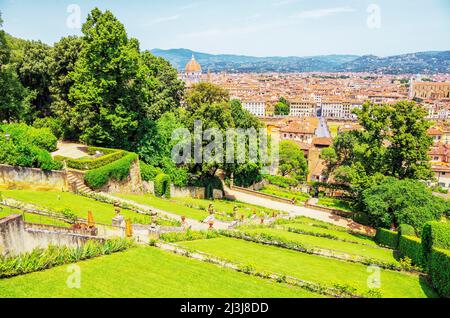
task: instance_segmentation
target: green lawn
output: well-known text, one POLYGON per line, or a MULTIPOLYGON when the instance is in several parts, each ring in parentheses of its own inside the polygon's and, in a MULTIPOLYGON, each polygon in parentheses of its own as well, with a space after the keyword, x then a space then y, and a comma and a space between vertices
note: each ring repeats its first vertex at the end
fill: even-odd
POLYGON ((305 247, 326 249, 348 254, 350 255, 359 256, 376 259, 381 261, 393 263, 398 263, 394 256, 394 252, 391 250, 351 243, 334 240, 326 238, 312 236, 294 233, 279 229, 265 228, 258 229, 246 229, 245 232, 256 233, 264 233, 287 240, 304 245, 305 247))
MULTIPOLYGON (((2 190, 1 192, 3 196, 15 199, 24 202, 31 203, 40 207, 56 211, 61 211, 65 209, 69 209, 79 217, 82 218, 87 218, 88 211, 93 211, 94 221, 105 224, 111 224, 112 219, 115 215, 115 213, 113 205, 96 201, 96 200, 77 195, 67 192, 39 191, 18 190, 2 190)), ((149 216, 142 215, 132 211, 122 209, 121 213, 124 217, 132 219, 133 223, 138 223, 147 224, 151 223, 151 217, 149 216)))
POLYGON ((207 211, 199 209, 186 206, 177 202, 173 200, 164 199, 149 195, 118 194, 115 194, 115 196, 135 202, 141 204, 150 206, 164 211, 200 221, 203 221, 209 214, 207 211))
MULTIPOLYGON (((334 259, 301 253, 272 246, 268 246, 236 239, 226 238, 214 239, 177 243, 186 247, 197 250, 244 265, 252 265, 257 271, 274 272, 291 276, 301 279, 330 286, 334 284, 346 284, 356 288, 361 293, 368 291, 367 282, 372 272, 368 272, 368 267, 362 264, 350 263, 334 259)), ((419 276, 400 272, 380 270, 382 297, 409 298, 436 297, 434 292, 419 276)))
POLYGON ((238 209, 238 214, 243 214, 247 217, 251 216, 254 212, 260 215, 262 211, 270 215, 275 212, 279 214, 280 212, 275 210, 259 206, 241 202, 237 201, 221 200, 207 200, 203 199, 183 198, 172 198, 171 200, 182 204, 186 204, 207 209, 207 208, 211 202, 213 204, 216 211, 225 214, 232 216, 235 205, 238 209))
POLYGON ((327 229, 304 223, 289 223, 280 225, 285 228, 289 228, 296 229, 310 233, 315 233, 320 234, 331 235, 343 240, 369 245, 378 246, 376 242, 372 239, 363 235, 354 234, 342 231, 331 229, 327 229))
POLYGON ((318 201, 318 205, 348 212, 353 212, 353 211, 350 205, 347 201, 340 200, 335 198, 331 198, 323 197, 325 198, 320 198, 318 201))
POLYGON ((131 250, 78 263, 81 270, 81 289, 70 289, 65 285, 70 274, 67 266, 63 266, 44 271, 8 279, 0 279, 0 298, 13 297, 19 298, 32 297, 57 297, 66 298, 111 297, 115 298, 124 297, 141 298, 145 297, 162 298, 198 298, 202 297, 209 298, 213 297, 224 298, 228 297, 239 298, 267 297, 282 298, 308 298, 320 296, 301 289, 250 276, 210 264, 161 251, 150 247, 138 247, 131 250))
POLYGON ((293 191, 286 189, 273 185, 266 185, 260 192, 288 199, 292 199, 295 198, 297 202, 298 203, 302 202, 306 202, 310 197, 310 195, 308 194, 296 191, 293 191))
POLYGON ((0 218, 1 218, 14 214, 18 214, 23 215, 24 221, 28 223, 33 223, 50 225, 64 227, 70 227, 70 225, 71 224, 48 217, 29 213, 24 213, 23 211, 0 206, 0 218))

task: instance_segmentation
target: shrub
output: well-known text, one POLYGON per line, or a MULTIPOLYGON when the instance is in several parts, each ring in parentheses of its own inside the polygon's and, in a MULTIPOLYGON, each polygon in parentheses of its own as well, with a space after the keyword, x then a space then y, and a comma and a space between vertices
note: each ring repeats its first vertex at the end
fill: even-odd
POLYGON ((401 235, 408 236, 416 236, 415 228, 410 225, 406 224, 401 224, 398 229, 398 234, 400 238, 401 235))
POLYGON ((266 181, 273 185, 276 185, 282 188, 287 188, 294 187, 298 186, 299 182, 296 180, 292 178, 280 176, 265 175, 264 178, 266 181))
POLYGON ((425 261, 421 241, 419 238, 412 236, 401 235, 399 239, 399 244, 398 248, 402 258, 407 257, 411 259, 413 264, 419 266, 423 266, 426 264, 425 261))
POLYGON ((29 144, 34 145, 45 150, 49 152, 54 152, 57 148, 57 138, 53 134, 49 128, 35 128, 22 123, 23 124, 10 124, 2 126, 2 130, 6 133, 10 134, 11 138, 17 142, 24 142, 29 144))
POLYGON ((145 163, 142 161, 140 161, 140 165, 141 177, 143 181, 154 181, 157 175, 158 175, 164 172, 159 168, 157 167, 154 167, 145 163))
POLYGON ((369 225, 370 223, 370 219, 368 215, 366 213, 362 212, 359 212, 353 215, 355 216, 353 217, 354 221, 360 224, 365 225, 369 225))
POLYGON ((170 197, 170 178, 167 174, 162 173, 158 175, 157 175, 154 181, 154 187, 155 195, 159 197, 165 196, 166 198, 170 197))
POLYGON ((38 118, 34 121, 33 126, 34 127, 39 129, 40 128, 48 128, 53 134, 56 138, 61 139, 63 136, 64 132, 61 120, 56 118, 48 117, 44 117, 46 118, 38 118))
POLYGON ((431 252, 433 248, 450 249, 450 227, 447 223, 437 222, 428 222, 424 227, 422 233, 422 242, 425 259, 428 260, 431 252))
POLYGON ((133 153, 128 153, 125 157, 97 169, 92 170, 88 171, 85 175, 85 180, 88 185, 93 189, 99 189, 106 185, 110 180, 121 181, 125 180, 129 175, 131 166, 134 161, 138 158, 137 154, 133 153))
POLYGON ((394 249, 396 249, 398 245, 398 236, 397 232, 388 230, 386 229, 379 228, 377 231, 375 238, 376 242, 381 245, 384 246, 394 249))
POLYGON ((447 298, 450 297, 450 250, 439 249, 433 248, 430 253, 429 268, 429 273, 433 287, 434 287, 441 297, 447 298))

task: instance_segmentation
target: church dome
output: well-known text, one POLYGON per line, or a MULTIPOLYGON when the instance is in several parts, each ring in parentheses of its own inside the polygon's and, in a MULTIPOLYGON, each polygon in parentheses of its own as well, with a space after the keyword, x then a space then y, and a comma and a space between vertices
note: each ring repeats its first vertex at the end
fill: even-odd
POLYGON ((201 72, 201 68, 200 64, 196 61, 194 56, 192 56, 192 58, 186 65, 185 69, 186 73, 197 73, 201 72))

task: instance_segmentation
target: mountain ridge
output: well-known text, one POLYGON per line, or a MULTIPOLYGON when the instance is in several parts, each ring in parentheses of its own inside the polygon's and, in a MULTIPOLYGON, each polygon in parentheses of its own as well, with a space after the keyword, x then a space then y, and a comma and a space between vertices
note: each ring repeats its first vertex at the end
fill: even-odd
POLYGON ((224 54, 212 54, 194 51, 183 48, 166 50, 156 49, 150 50, 154 55, 163 57, 170 61, 172 65, 180 71, 184 70, 184 66, 194 53, 197 60, 202 66, 204 70, 208 69, 214 72, 226 71, 239 73, 248 72, 254 72, 258 73, 269 72, 368 72, 387 74, 413 74, 422 73, 426 74, 439 73, 450 73, 450 51, 428 51, 402 54, 384 57, 380 57, 373 55, 336 54, 300 57, 296 56, 279 56, 257 57, 244 55, 224 54))

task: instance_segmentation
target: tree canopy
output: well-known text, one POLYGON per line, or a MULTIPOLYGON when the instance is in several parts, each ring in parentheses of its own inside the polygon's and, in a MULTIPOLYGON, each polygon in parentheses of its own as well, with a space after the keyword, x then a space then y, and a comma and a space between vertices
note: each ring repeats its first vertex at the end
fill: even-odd
POLYGON ((427 221, 439 220, 444 213, 449 211, 450 205, 444 200, 433 195, 431 190, 425 185, 418 181, 409 179, 399 180, 392 177, 387 177, 379 185, 375 185, 362 192, 362 199, 364 208, 364 212, 368 215, 371 225, 378 227, 390 228, 392 226, 396 228, 401 224, 408 224, 413 226, 419 233, 427 221))
POLYGON ((362 109, 354 111, 358 117, 359 124, 364 128, 359 131, 352 131, 341 134, 334 140, 332 148, 322 152, 322 156, 326 161, 328 168, 328 173, 333 175, 337 181, 350 184, 358 197, 362 191, 379 182, 383 176, 390 176, 400 179, 428 180, 432 178, 432 174, 428 156, 428 152, 432 144, 432 139, 426 134, 430 124, 425 118, 427 114, 423 107, 413 102, 403 101, 392 105, 376 105, 369 102, 363 105, 362 109))
POLYGON ((282 176, 289 176, 295 179, 300 182, 306 181, 308 173, 308 164, 303 152, 299 146, 295 142, 286 140, 280 142, 279 163, 279 170, 282 176))

